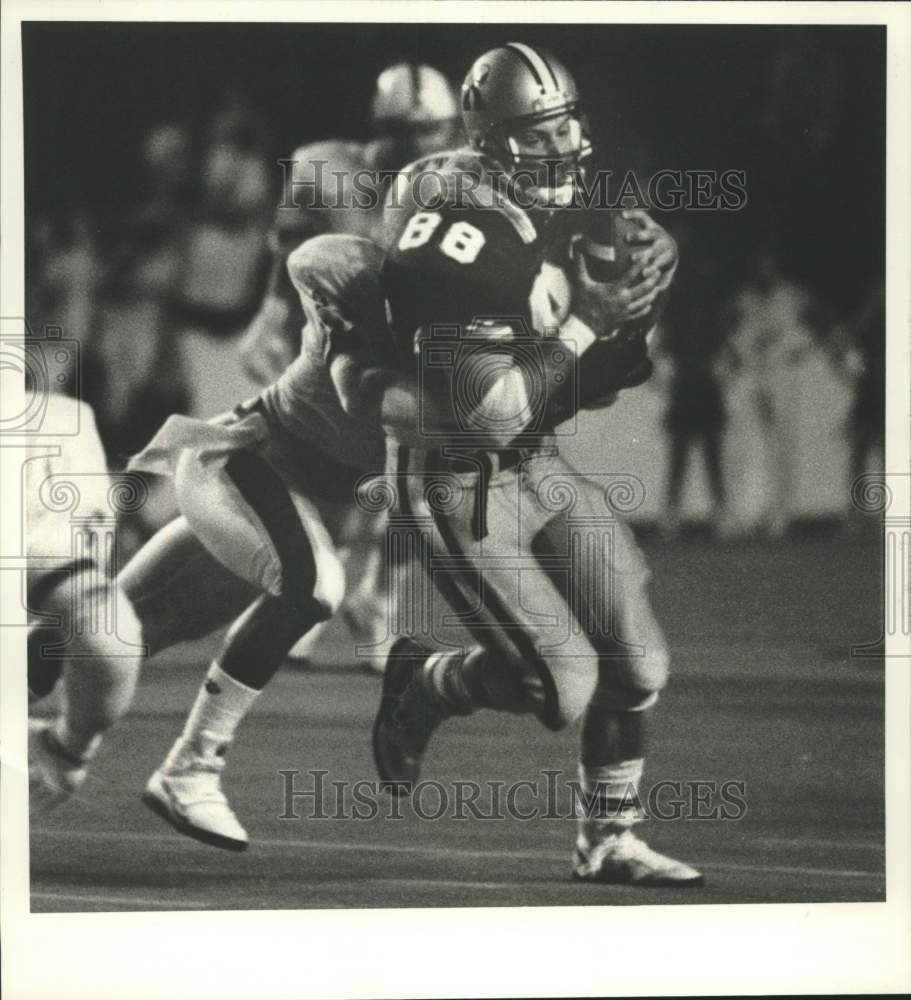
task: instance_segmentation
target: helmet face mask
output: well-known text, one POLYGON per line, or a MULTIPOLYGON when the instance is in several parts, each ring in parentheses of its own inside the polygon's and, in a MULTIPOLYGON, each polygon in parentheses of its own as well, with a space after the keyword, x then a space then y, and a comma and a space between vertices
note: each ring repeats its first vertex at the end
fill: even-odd
POLYGON ((571 201, 577 182, 584 174, 583 160, 590 150, 582 120, 573 108, 555 115, 506 126, 501 132, 500 145, 506 150, 504 166, 509 168, 518 187, 541 201, 542 207, 561 207, 571 201), (564 133, 560 144, 550 139, 547 150, 529 151, 527 143, 523 142, 523 134, 539 125, 550 123, 557 119, 564 133))
POLYGON ((563 65, 552 56, 520 43, 510 43, 480 56, 469 72, 462 87, 462 116, 470 145, 498 163, 513 179, 514 187, 536 204, 546 208, 560 207, 572 201, 576 180, 582 176, 584 159, 591 151, 585 118, 580 111, 576 83, 563 65), (540 131, 540 140, 547 148, 532 151, 523 140, 523 134, 540 131), (559 139, 553 127, 555 120, 567 128, 559 139))

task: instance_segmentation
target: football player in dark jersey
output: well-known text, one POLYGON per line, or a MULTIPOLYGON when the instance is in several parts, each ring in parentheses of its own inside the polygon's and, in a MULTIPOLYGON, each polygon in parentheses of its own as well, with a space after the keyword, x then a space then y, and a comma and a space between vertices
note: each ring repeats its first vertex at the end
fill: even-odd
POLYGON ((618 282, 592 282, 575 234, 570 203, 588 146, 574 81, 558 59, 514 42, 478 58, 462 89, 462 108, 471 148, 422 162, 399 183, 388 216, 391 242, 382 278, 402 382, 384 387, 376 366, 334 370, 342 399, 352 412, 372 405, 387 429, 395 523, 415 536, 412 594, 421 594, 420 573, 434 589, 430 618, 396 643, 390 654, 373 740, 378 771, 394 794, 413 789, 430 736, 443 720, 481 708, 534 713, 553 730, 582 719, 579 777, 589 807, 581 809, 573 865, 574 878, 589 882, 681 886, 701 883, 700 872, 650 849, 633 831, 642 814, 640 793, 645 747, 645 719, 667 679, 668 651, 646 594, 648 571, 629 529, 615 514, 641 485, 633 475, 581 474, 560 457, 558 429, 581 408, 600 405, 648 377, 647 329, 676 264, 676 248, 661 228, 639 214, 641 252, 618 282), (423 175, 431 176, 441 195, 429 205, 423 175))
MULTIPOLYGON (((579 255, 571 262, 572 235, 557 238, 558 205, 577 165, 581 144, 565 158, 566 173, 550 185, 550 163, 524 188, 541 202, 527 213, 497 187, 504 171, 483 149, 446 158, 459 166, 440 175, 472 178, 465 161, 476 162, 492 212, 451 219, 445 227, 439 213, 391 197, 387 220, 397 239, 384 271, 373 245, 353 237, 323 236, 304 244, 292 259, 291 276, 325 349, 322 355, 346 414, 366 428, 383 423, 390 440, 395 469, 405 476, 399 504, 416 511, 484 574, 484 593, 500 602, 473 633, 483 641, 469 652, 436 656, 407 638, 398 643, 375 732, 377 760, 383 778, 403 790, 416 779, 423 749, 437 721, 481 705, 534 712, 556 727, 584 712, 582 783, 599 808, 583 820, 575 868, 578 877, 598 881, 690 883, 699 873, 650 851, 629 829, 637 817, 635 790, 641 770, 641 725, 633 720, 662 684, 667 654, 643 592, 646 571, 627 531, 602 505, 601 494, 554 455, 550 432, 580 405, 599 405, 616 390, 641 381, 649 371, 640 328, 673 271, 676 250, 661 229, 643 217, 639 235, 642 257, 623 279, 610 285, 592 282, 579 255), (502 599, 519 609, 515 572, 484 566, 478 546, 497 545, 521 563, 522 591, 570 614, 583 606, 546 578, 541 545, 558 547, 573 523, 538 498, 558 495, 568 483, 579 492, 579 510, 603 521, 615 555, 593 560, 607 586, 587 612, 599 620, 598 635, 581 637, 570 627, 567 649, 543 655, 533 624, 506 619, 502 599), (472 332, 493 349, 481 351, 480 392, 468 393, 469 406, 446 413, 453 377, 444 364, 441 384, 421 392, 414 362, 437 320, 470 323, 484 313, 472 332), (553 351, 532 350, 538 382, 516 367, 516 350, 501 349, 523 325, 530 331, 551 330, 553 351), (428 511, 423 489, 451 473, 471 502, 469 511, 428 511), (457 453, 428 446, 427 434, 456 436, 457 453), (474 270, 477 281, 458 281, 463 268, 492 261, 503 273, 474 270), (438 290, 412 301, 409 272, 438 290), (627 635, 645 640, 631 648, 627 635)), ((252 493, 261 479, 287 515, 302 505, 262 471, 232 461, 243 436, 249 445, 264 442, 261 414, 251 413, 208 443, 180 459, 190 493, 184 500, 200 516, 200 532, 220 559, 246 561, 257 586, 269 595, 239 627, 235 649, 253 660, 292 637, 296 605, 331 611, 331 573, 320 575, 319 542, 307 528, 291 530, 292 517, 273 517, 252 493), (309 550, 307 579, 297 579, 292 556, 309 550), (303 534, 308 544, 295 548, 282 542, 303 534), (272 546, 255 546, 265 527, 272 546), (252 508, 259 524, 241 526, 252 508)), ((247 845, 217 782, 225 749, 254 696, 215 664, 188 725, 207 740, 192 769, 185 768, 189 739, 179 745, 163 769, 169 789, 148 789, 161 812, 179 829, 225 847, 247 845), (199 775, 211 771, 205 790, 199 775)), ((572 84, 562 88, 574 101, 562 103, 547 92, 549 114, 527 120, 529 144, 541 142, 544 157, 582 134, 559 119, 576 105, 572 84)), ((433 575, 448 602, 464 615, 476 572, 433 575)), ((290 381, 281 395, 292 402, 296 393, 290 381)))

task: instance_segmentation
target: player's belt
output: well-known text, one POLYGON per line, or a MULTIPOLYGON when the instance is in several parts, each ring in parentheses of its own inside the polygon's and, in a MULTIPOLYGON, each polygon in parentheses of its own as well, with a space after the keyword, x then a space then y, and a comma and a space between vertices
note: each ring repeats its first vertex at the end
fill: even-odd
POLYGON ((536 453, 535 448, 510 448, 494 450, 477 450, 451 446, 444 449, 416 450, 404 449, 408 456, 408 466, 398 471, 423 477, 443 474, 468 475, 476 477, 474 488, 476 507, 474 518, 475 534, 479 540, 487 535, 487 509, 488 491, 491 481, 497 474, 517 467, 536 453))
POLYGON ((500 471, 505 471, 518 465, 525 456, 525 451, 511 448, 495 451, 482 451, 472 452, 464 456, 452 456, 448 458, 442 455, 442 463, 445 468, 448 463, 449 471, 457 473, 475 473, 482 469, 487 478, 500 471))
POLYGON ((485 479, 501 471, 505 471, 517 466, 532 453, 528 449, 510 448, 493 451, 468 449, 453 447, 444 449, 433 449, 425 451, 409 449, 409 467, 406 471, 413 473, 444 472, 469 475, 483 475, 485 479))

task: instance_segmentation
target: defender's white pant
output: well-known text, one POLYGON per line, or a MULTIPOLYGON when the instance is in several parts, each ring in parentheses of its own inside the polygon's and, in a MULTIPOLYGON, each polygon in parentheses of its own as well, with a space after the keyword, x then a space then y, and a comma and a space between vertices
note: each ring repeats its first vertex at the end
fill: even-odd
POLYGON ((264 593, 282 595, 302 604, 318 601, 328 618, 336 611, 344 595, 345 570, 325 525, 323 515, 295 478, 307 471, 293 470, 281 458, 283 442, 276 440, 276 432, 261 414, 256 412, 207 423, 184 417, 171 417, 147 448, 130 463, 132 468, 173 474, 178 504, 193 533, 223 566, 264 593))
POLYGON ((346 572, 316 507, 298 491, 288 485, 257 448, 233 454, 225 463, 206 461, 199 452, 187 449, 180 455, 175 472, 176 492, 181 511, 202 543, 224 566, 265 593, 304 600, 312 596, 325 608, 328 617, 335 613, 344 596, 346 572))

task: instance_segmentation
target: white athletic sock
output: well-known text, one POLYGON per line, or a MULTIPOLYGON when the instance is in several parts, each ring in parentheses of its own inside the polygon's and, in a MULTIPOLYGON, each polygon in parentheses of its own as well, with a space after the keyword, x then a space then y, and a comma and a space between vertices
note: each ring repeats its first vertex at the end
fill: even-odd
POLYGON ((609 765, 590 767, 579 764, 579 773, 582 790, 588 805, 577 800, 576 807, 580 839, 588 848, 608 837, 622 832, 644 819, 639 789, 645 762, 640 758, 609 765))
POLYGON ((184 743, 201 748, 213 746, 224 747, 232 741, 236 728, 261 692, 248 687, 226 674, 216 662, 212 664, 187 720, 181 737, 184 743))

